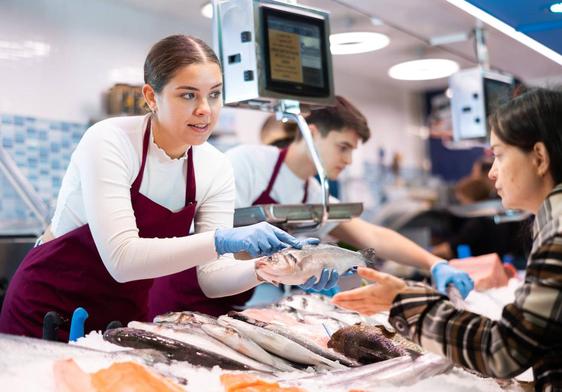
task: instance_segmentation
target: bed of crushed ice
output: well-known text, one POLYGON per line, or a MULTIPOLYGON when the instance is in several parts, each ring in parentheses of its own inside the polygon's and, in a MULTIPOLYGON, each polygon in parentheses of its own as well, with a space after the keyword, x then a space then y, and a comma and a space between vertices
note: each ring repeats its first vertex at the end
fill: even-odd
MULTIPOLYGON (((84 347, 109 353, 126 351, 127 349, 105 341, 100 333, 92 332, 80 339, 65 350, 59 348, 63 345, 53 346, 52 352, 48 352, 44 355, 37 355, 34 346, 27 349, 21 341, 11 341, 7 339, 0 339, 0 348, 3 352, 0 356, 0 384, 3 390, 20 391, 54 391, 53 362, 57 359, 72 357, 84 371, 91 372, 107 367, 116 360, 112 355, 80 349, 84 347)), ((458 368, 454 368, 447 373, 427 378, 413 385, 399 387, 391 385, 377 385, 376 392, 405 392, 445 392, 456 391, 477 392, 524 391, 519 384, 513 382, 502 387, 493 379, 480 377, 458 368)), ((185 389, 192 391, 222 392, 224 390, 220 382, 221 369, 217 367, 211 369, 197 368, 185 363, 177 362, 170 365, 158 364, 152 365, 165 373, 170 373, 189 381, 185 389)), ((467 309, 496 319, 500 317, 502 307, 513 300, 514 292, 520 283, 513 279, 507 287, 490 290, 484 293, 472 293, 467 299, 467 309)), ((310 390, 315 390, 314 385, 309 383, 301 386, 310 390)), ((283 380, 291 379, 292 374, 283 374, 283 380)))

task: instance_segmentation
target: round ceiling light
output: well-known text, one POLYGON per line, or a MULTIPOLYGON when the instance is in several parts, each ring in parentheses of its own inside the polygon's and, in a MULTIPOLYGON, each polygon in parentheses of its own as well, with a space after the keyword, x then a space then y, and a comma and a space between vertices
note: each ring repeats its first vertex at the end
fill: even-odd
POLYGON ((332 34, 330 37, 330 50, 333 55, 339 55, 363 53, 378 50, 388 45, 390 41, 387 35, 371 32, 349 32, 345 33, 332 34))
POLYGON ((554 13, 562 13, 562 2, 558 2, 560 3, 555 3, 550 6, 550 11, 554 13))
POLYGON ((201 6, 201 14, 205 17, 211 19, 212 19, 213 15, 213 7, 211 2, 207 2, 201 6))
POLYGON ((459 66, 457 62, 445 59, 423 59, 404 62, 391 67, 388 72, 389 76, 395 79, 402 80, 429 80, 447 77, 459 70, 459 66))

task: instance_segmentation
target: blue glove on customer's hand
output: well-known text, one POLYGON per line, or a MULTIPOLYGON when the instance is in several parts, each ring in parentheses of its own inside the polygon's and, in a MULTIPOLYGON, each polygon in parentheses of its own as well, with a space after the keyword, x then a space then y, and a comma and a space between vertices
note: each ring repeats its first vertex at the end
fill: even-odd
POLYGON ((244 251, 255 257, 272 254, 290 246, 298 249, 302 249, 303 243, 284 231, 276 227, 265 222, 243 227, 227 229, 217 229, 215 233, 215 249, 219 255, 227 253, 235 253, 244 251))
POLYGON ((320 278, 317 283, 315 276, 310 277, 305 283, 299 286, 301 289, 306 290, 312 289, 318 291, 332 288, 337 284, 339 277, 339 273, 335 270, 330 271, 326 268, 323 268, 320 278))
POLYGON ((432 278, 436 288, 440 292, 447 295, 446 289, 448 284, 454 284, 461 294, 463 298, 466 298, 467 296, 474 287, 474 282, 466 272, 457 269, 449 265, 445 262, 440 262, 432 267, 432 278))

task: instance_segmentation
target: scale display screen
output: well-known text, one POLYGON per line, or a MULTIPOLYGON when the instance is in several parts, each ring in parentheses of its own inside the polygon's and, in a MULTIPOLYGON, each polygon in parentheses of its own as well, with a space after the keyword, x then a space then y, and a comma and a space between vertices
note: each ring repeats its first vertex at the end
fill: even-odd
POLYGON ((486 116, 488 117, 493 114, 498 107, 507 102, 512 98, 513 92, 514 87, 512 83, 507 83, 505 82, 487 78, 484 78, 484 88, 486 111, 486 116))
POLYGON ((263 30, 265 63, 265 76, 266 88, 272 91, 304 97, 326 97, 330 95, 329 80, 327 58, 329 48, 325 39, 325 21, 321 18, 285 12, 274 8, 262 7, 261 12, 263 30))

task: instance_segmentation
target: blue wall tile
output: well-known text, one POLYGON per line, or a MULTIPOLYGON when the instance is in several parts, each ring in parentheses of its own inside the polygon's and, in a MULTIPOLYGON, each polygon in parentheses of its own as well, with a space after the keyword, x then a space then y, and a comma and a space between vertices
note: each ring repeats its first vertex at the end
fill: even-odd
MULTIPOLYGON (((69 162, 71 154, 83 134, 87 128, 87 124, 72 123, 4 114, 0 114, 0 140, 3 147, 16 163, 18 167, 36 189, 38 193, 50 207, 54 208, 61 182, 69 162)), ((0 172, 0 220, 4 221, 23 220, 29 219, 32 215, 5 177, 0 172)))

